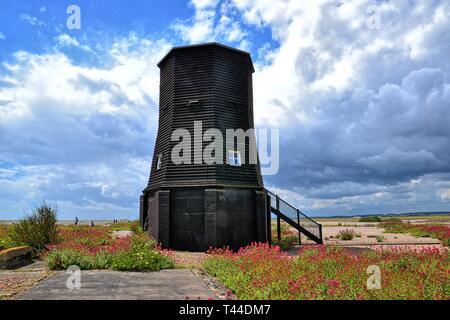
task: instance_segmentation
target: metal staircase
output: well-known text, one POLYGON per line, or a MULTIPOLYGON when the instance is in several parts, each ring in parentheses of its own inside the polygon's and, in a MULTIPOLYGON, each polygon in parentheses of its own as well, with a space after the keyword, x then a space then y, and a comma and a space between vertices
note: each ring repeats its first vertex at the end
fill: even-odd
MULTIPOLYGON (((266 191, 270 200, 270 212, 274 214, 277 218, 277 237, 280 242, 281 238, 281 219, 287 223, 294 228, 299 231, 299 245, 301 242, 301 234, 303 234, 313 241, 319 244, 323 244, 322 235, 322 225, 318 223, 304 214, 299 210, 280 198, 280 197, 267 190, 266 191)), ((269 221, 271 221, 270 214, 269 215, 269 221)))

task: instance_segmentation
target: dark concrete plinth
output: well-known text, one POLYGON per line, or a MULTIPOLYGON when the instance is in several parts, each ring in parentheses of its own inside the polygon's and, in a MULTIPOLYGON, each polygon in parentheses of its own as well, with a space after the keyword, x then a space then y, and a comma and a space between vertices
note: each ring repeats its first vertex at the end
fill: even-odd
POLYGON ((147 213, 141 213, 141 222, 145 225, 144 221, 146 220, 148 229, 151 235, 166 248, 189 251, 206 251, 211 247, 216 248, 228 246, 232 249, 236 250, 253 242, 267 242, 270 231, 270 225, 268 227, 266 193, 262 191, 252 189, 186 188, 174 188, 170 190, 158 191, 151 195, 145 196, 143 202, 147 197, 147 205, 141 203, 141 209, 147 207, 147 213))
MULTIPOLYGON (((170 205, 170 191, 157 191, 151 196, 147 196, 147 217, 143 219, 144 223, 144 226, 149 232, 152 237, 157 240, 157 242, 166 248, 170 248, 170 242, 169 233, 170 227, 169 223, 170 205)), ((145 217, 145 214, 142 215, 145 217)))

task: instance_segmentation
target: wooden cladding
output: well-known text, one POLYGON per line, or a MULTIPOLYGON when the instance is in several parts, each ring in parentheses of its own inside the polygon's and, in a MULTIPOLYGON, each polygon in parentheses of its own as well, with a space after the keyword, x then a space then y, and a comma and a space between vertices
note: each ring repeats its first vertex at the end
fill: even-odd
MULTIPOLYGON (((239 166, 233 166, 226 164, 209 165, 203 164, 174 164, 171 160, 171 150, 179 141, 170 141, 173 130, 184 128, 191 133, 191 141, 194 145, 194 121, 202 121, 203 132, 210 128, 216 128, 223 132, 225 142, 225 129, 241 129, 246 130, 254 127, 253 117, 252 74, 254 70, 250 55, 242 51, 215 43, 208 44, 173 48, 161 61, 158 65, 160 69, 160 102, 158 131, 152 163, 149 182, 146 190, 168 187, 187 186, 239 186, 255 188, 261 188, 263 184, 259 164, 243 164, 239 166), (160 156, 160 168, 156 170, 157 163, 160 156)), ((228 150, 224 147, 224 162, 228 155, 228 150)), ((202 142, 202 150, 211 142, 202 142)), ((194 159, 194 148, 191 147, 192 159, 194 159)))

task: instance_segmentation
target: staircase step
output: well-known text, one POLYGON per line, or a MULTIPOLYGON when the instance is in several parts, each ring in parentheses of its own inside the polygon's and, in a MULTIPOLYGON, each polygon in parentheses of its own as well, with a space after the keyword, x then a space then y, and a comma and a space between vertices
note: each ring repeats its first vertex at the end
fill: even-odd
POLYGON ((281 219, 306 236, 310 239, 319 244, 323 244, 322 235, 322 225, 305 215, 298 209, 294 207, 285 201, 281 199, 276 195, 267 190, 271 204, 271 212, 281 219), (301 221, 306 221, 311 226, 308 228, 303 225, 301 221), (296 215, 296 218, 292 218, 288 216, 290 214, 286 211, 290 211, 290 213, 296 215))

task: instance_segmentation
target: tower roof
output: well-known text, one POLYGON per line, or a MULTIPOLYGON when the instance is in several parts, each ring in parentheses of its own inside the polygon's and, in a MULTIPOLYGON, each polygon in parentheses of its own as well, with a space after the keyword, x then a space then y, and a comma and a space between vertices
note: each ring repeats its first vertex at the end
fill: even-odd
POLYGON ((160 67, 160 66, 172 53, 172 52, 189 48, 197 48, 211 46, 215 46, 227 49, 247 56, 249 60, 252 72, 255 72, 254 68, 250 53, 245 51, 228 46, 220 43, 215 42, 211 42, 209 43, 197 44, 191 45, 179 46, 171 48, 158 63, 157 66, 160 67))

